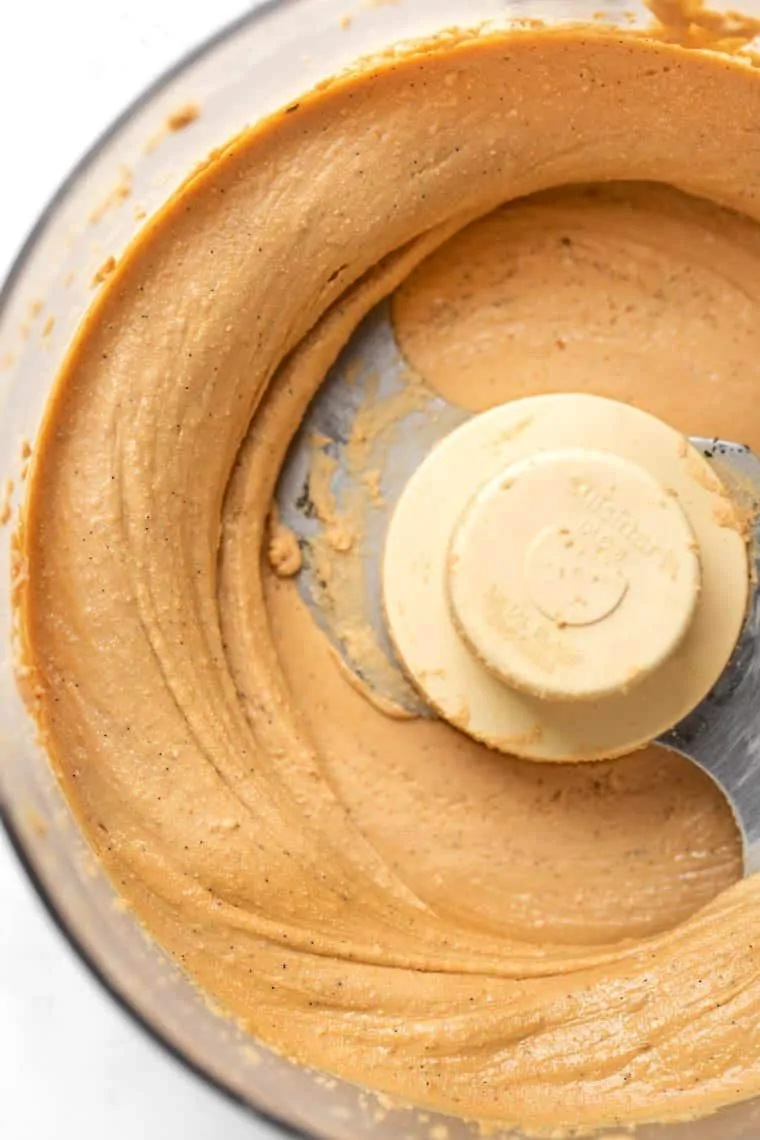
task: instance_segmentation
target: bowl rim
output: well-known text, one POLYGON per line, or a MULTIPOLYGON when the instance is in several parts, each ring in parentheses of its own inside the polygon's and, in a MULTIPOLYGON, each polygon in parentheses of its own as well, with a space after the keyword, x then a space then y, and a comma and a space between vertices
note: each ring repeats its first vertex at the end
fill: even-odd
MULTIPOLYGON (((232 39, 243 30, 250 30, 278 9, 297 6, 302 0, 253 0, 255 6, 224 24, 172 62, 144 87, 102 131, 69 170, 46 203, 11 262, 0 286, 0 324, 11 305, 17 283, 37 245, 56 223, 58 211, 69 194, 123 127, 127 126, 134 116, 146 107, 191 65, 232 39)), ((257 1105, 192 1059, 144 1014, 108 975, 95 958, 80 942, 78 936, 58 905, 54 895, 36 868, 4 797, 0 797, 0 823, 34 891, 54 925, 95 980, 110 998, 144 1034, 187 1071, 199 1078, 209 1087, 271 1129, 273 1140, 276 1135, 302 1140, 316 1140, 316 1134, 307 1132, 272 1112, 257 1105)))

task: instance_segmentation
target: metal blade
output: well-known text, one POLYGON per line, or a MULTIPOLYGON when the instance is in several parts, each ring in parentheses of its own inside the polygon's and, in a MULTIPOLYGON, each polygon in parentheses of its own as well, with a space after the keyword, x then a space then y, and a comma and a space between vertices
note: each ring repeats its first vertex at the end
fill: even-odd
MULTIPOLYGON (((432 393, 411 372, 396 343, 388 301, 372 311, 355 332, 316 395, 293 442, 278 484, 277 499, 283 523, 297 535, 303 554, 303 568, 298 579, 299 593, 350 671, 378 697, 414 716, 435 716, 408 681, 393 651, 383 616, 380 568, 388 522, 408 478, 434 445, 470 416, 432 393), (335 542, 329 550, 331 527, 335 542)), ((715 781, 728 797, 744 837, 746 871, 760 870, 760 632, 760 527, 751 553, 756 577, 747 619, 738 647, 718 684, 693 712, 658 741, 698 763, 715 781)), ((692 443, 709 459, 740 502, 755 513, 760 502, 760 460, 745 446, 716 439, 692 438, 692 443)))
MULTIPOLYGON (((660 743, 692 759, 711 776, 727 796, 743 835, 745 850, 745 869, 748 874, 760 869, 760 692, 760 527, 756 521, 751 554, 754 578, 747 618, 738 644, 729 664, 715 687, 694 711, 660 739, 660 743)), ((727 441, 692 438, 692 443, 712 462, 740 505, 757 514, 760 503, 760 460, 748 447, 727 441)))

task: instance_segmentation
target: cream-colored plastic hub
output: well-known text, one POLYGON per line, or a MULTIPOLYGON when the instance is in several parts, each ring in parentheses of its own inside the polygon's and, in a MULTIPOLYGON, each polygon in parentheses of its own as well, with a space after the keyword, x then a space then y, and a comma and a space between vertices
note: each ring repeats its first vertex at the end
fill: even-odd
POLYGON ((555 699, 594 699, 621 691, 656 669, 681 641, 693 617, 700 586, 700 565, 694 533, 681 507, 644 468, 611 453, 586 450, 548 451, 514 464, 474 496, 454 532, 450 548, 447 581, 454 618, 460 632, 483 663, 510 685, 541 697, 555 699), (561 630, 561 637, 548 642, 545 630, 561 630))
POLYGON ((411 478, 391 520, 384 559, 384 601, 391 636, 404 666, 427 699, 446 719, 495 748, 538 759, 581 760, 619 755, 649 741, 680 720, 706 695, 724 669, 741 631, 749 589, 747 549, 724 489, 708 462, 674 429, 638 409, 593 396, 555 395, 515 401, 472 419, 440 443, 411 478))

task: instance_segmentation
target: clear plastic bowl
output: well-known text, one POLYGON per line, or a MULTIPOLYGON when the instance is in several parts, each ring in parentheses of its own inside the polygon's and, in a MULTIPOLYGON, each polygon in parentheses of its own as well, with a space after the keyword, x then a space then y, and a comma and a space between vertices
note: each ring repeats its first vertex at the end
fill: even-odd
MULTIPOLYGON (((134 205, 150 213, 207 152, 243 128, 364 54, 453 25, 470 26, 483 20, 542 19, 552 22, 595 18, 595 0, 373 0, 269 0, 184 59, 133 104, 74 170, 49 205, 21 251, 0 296, 0 459, 4 473, 19 485, 23 440, 32 440, 64 350, 92 297, 91 278, 108 255, 118 255, 142 224, 134 205), (189 129, 167 134, 156 147, 148 145, 169 115, 188 102, 199 103, 203 114, 189 129), (125 168, 131 172, 132 189, 128 199, 118 193, 125 168), (43 298, 46 312, 28 327, 30 310, 43 298), (42 335, 47 313, 55 316, 55 326, 42 335)), ((335 1140, 427 1140, 444 1123, 450 1140, 479 1134, 474 1126, 414 1111, 380 1107, 377 1099, 351 1085, 293 1065, 245 1036, 211 1007, 120 905, 111 885, 93 859, 64 800, 15 686, 11 656, 10 531, 1 532, 0 619, 7 649, 0 675, 0 811, 13 843, 36 889, 64 934, 110 993, 152 1035, 199 1075, 267 1121, 268 1135, 298 1134, 335 1140)), ((641 1140, 760 1140, 760 1102, 734 1106, 699 1122, 641 1127, 635 1134, 641 1140)), ((630 6, 613 3, 605 14, 629 28, 636 18, 630 6)))

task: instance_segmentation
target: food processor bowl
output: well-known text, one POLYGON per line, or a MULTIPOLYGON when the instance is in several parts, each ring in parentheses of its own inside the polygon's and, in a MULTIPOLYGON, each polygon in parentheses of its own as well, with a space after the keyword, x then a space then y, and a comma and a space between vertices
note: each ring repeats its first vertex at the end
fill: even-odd
MULTIPOLYGON (((129 108, 77 166, 50 203, 20 253, 0 296, 0 456, 14 510, 23 494, 23 468, 66 347, 91 300, 99 268, 122 251, 145 219, 214 147, 361 56, 448 27, 540 19, 550 23, 604 19, 628 29, 651 19, 645 9, 615 3, 601 14, 593 0, 269 0, 220 33, 173 68, 129 108), (192 104, 201 110, 196 120, 181 111, 192 104)), ((265 1135, 300 1135, 338 1140, 462 1139, 479 1134, 477 1125, 395 1106, 365 1090, 290 1063, 247 1036, 210 1004, 141 929, 93 858, 62 795, 17 688, 13 662, 11 565, 13 525, 0 531, 3 571, 0 577, 0 618, 5 649, 0 680, 0 718, 3 759, 0 769, 0 809, 10 837, 36 889, 66 937, 112 995, 152 1035, 195 1072, 258 1115, 265 1135)), ((640 1140, 760 1140, 760 1100, 736 1105, 699 1121, 639 1127, 633 1134, 640 1140)), ((500 1132, 501 1140, 519 1140, 519 1130, 500 1132)))

